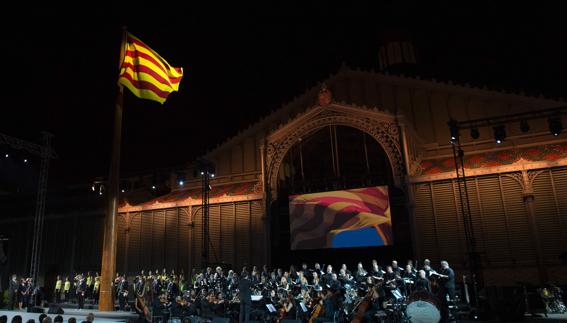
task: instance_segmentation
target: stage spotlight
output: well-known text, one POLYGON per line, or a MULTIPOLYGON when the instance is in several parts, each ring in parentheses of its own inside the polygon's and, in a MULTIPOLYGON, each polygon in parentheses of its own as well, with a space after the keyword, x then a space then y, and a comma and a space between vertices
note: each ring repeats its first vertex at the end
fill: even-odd
POLYGON ((527 121, 525 120, 521 120, 520 123, 520 129, 522 133, 525 133, 529 131, 530 127, 527 121))
POLYGON ((9 154, 7 152, 5 155, 5 158, 8 158, 9 156, 9 154))
POLYGON ((557 116, 558 117, 550 117, 548 120, 549 130, 554 136, 558 136, 562 131, 563 130, 563 126, 561 120, 561 118, 557 116))
POLYGON ((496 143, 499 144, 503 142, 505 140, 506 136, 506 130, 504 125, 499 125, 501 126, 496 126, 493 128, 494 138, 496 143))
POLYGON ((213 173, 210 175, 213 179, 215 176, 215 174, 213 173))
POLYGON ((126 191, 123 189, 120 191, 123 193, 126 191))
POLYGON ((478 128, 474 127, 472 127, 470 132, 471 138, 476 139, 478 139, 480 135, 478 128))
POLYGON ((24 163, 27 163, 29 161, 26 159, 24 159, 24 163))
POLYGON ((152 190, 155 190, 156 188, 156 186, 154 185, 152 185, 152 190))
POLYGON ((179 183, 180 186, 183 186, 184 185, 184 181, 182 180, 180 180, 179 183))
POLYGON ((459 133, 459 132, 456 120, 450 120, 448 123, 450 129, 451 143, 455 143, 458 141, 459 133))
POLYGON ((204 171, 202 171, 201 170, 200 175, 204 175, 204 171))
POLYGON ((93 184, 91 188, 94 193, 95 190, 95 185, 93 184))

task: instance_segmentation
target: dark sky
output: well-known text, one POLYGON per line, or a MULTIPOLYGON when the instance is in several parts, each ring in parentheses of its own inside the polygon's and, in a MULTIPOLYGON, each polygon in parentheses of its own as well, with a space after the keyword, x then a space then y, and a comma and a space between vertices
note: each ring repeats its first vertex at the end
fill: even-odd
POLYGON ((329 8, 323 3, 301 7, 241 8, 232 15, 229 9, 220 14, 213 7, 206 10, 155 8, 164 19, 153 19, 150 12, 137 13, 122 9, 105 14, 100 10, 73 16, 53 8, 26 13, 24 21, 2 23, 0 47, 3 77, 0 125, 0 132, 31 140, 39 140, 39 131, 48 130, 54 134, 54 146, 60 157, 53 164, 50 183, 61 184, 89 182, 93 177, 106 175, 109 164, 121 24, 126 24, 131 32, 143 40, 174 66, 182 66, 186 71, 178 93, 173 93, 164 105, 138 99, 127 93, 125 99, 122 170, 126 173, 180 164, 189 161, 279 106, 336 71, 343 61, 350 66, 377 70, 380 35, 389 30, 402 30, 412 37, 424 70, 440 79, 448 79, 503 88, 515 88, 567 97, 567 28, 553 18, 554 8, 527 8, 520 17, 504 7, 497 12, 491 6, 450 8, 445 6, 423 7, 412 4, 329 8))

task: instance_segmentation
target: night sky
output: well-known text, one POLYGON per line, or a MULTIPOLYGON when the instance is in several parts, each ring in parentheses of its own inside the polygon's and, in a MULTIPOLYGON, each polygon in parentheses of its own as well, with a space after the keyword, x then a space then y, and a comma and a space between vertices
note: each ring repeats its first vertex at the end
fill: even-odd
POLYGON ((93 14, 88 17, 64 14, 55 9, 25 14, 26 20, 17 24, 2 22, 0 52, 3 69, 0 132, 33 141, 39 140, 39 131, 46 130, 54 134, 54 147, 59 155, 51 169, 50 186, 89 183, 95 176, 106 176, 109 165, 121 25, 126 24, 130 32, 139 37, 173 65, 184 67, 185 73, 178 93, 173 93, 165 105, 137 99, 126 90, 123 132, 122 167, 123 174, 182 164, 202 154, 304 91, 337 71, 343 61, 353 68, 378 69, 378 52, 381 36, 391 30, 403 31, 412 37, 423 73, 437 78, 537 93, 542 92, 552 96, 567 96, 567 27, 553 22, 553 8, 531 8, 520 17, 506 10, 493 12, 491 7, 474 8, 420 7, 416 5, 387 5, 375 7, 328 8, 324 3, 291 10, 287 7, 261 8, 242 8, 231 16, 228 10, 219 15, 215 10, 179 9, 160 13, 169 19, 149 19, 150 12, 139 14, 125 10, 104 14, 93 14), (440 15, 425 14, 440 10, 440 15), (509 23, 502 17, 513 18, 509 23))

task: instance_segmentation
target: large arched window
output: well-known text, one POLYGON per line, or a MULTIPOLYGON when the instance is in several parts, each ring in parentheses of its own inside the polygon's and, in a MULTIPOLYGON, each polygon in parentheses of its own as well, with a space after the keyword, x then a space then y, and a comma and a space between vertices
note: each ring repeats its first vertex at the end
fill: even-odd
POLYGON ((344 126, 327 126, 302 138, 289 150, 282 163, 278 173, 278 196, 287 200, 287 195, 303 193, 334 190, 379 185, 389 185, 393 183, 392 169, 386 154, 378 142, 366 133, 355 128, 344 126))

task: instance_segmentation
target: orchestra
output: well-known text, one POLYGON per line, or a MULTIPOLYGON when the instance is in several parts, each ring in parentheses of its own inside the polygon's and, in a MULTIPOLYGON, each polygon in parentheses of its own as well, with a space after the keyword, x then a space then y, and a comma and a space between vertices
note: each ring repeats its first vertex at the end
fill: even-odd
MULTIPOLYGON (((206 268, 202 271, 192 270, 190 277, 186 278, 183 272, 177 274, 172 270, 141 271, 129 282, 128 277, 117 272, 114 282, 114 295, 120 310, 137 312, 141 319, 150 320, 154 317, 169 318, 186 318, 190 316, 213 317, 227 317, 234 321, 260 320, 265 321, 299 320, 312 323, 323 321, 377 321, 376 316, 392 311, 402 300, 432 298, 436 306, 447 306, 447 300, 455 299, 455 274, 446 261, 440 263, 439 272, 433 269, 429 260, 424 261, 422 268, 414 268, 412 260, 401 268, 395 260, 383 270, 375 259, 365 267, 360 261, 352 271, 343 263, 337 271, 332 265, 315 263, 311 268, 305 262, 297 269, 291 265, 288 271, 280 268, 270 270, 265 264, 261 270, 256 266, 244 267, 241 271, 227 270, 219 266, 206 268)), ((100 285, 100 275, 75 274, 73 291, 77 299, 79 308, 83 308, 84 301, 98 296, 100 285)), ((23 307, 29 302, 33 289, 33 281, 12 279, 11 288, 17 292, 16 298, 23 307)), ((71 282, 68 277, 58 276, 54 290, 57 295, 53 298, 58 302, 62 293, 69 300, 71 282)))
MULTIPOLYGON (((367 271, 362 263, 358 263, 356 269, 351 272, 346 264, 342 264, 337 273, 332 265, 324 265, 324 273, 319 263, 310 268, 305 263, 297 270, 292 266, 286 271, 281 268, 270 271, 266 265, 260 270, 255 266, 248 272, 250 267, 246 267, 239 273, 233 270, 226 271, 220 267, 213 268, 209 267, 202 272, 194 271, 192 276, 186 281, 183 274, 177 275, 172 272, 141 273, 135 277, 133 284, 136 296, 134 310, 139 313, 141 318, 148 316, 146 307, 151 309, 152 315, 183 318, 193 315, 212 318, 218 316, 227 317, 235 321, 245 321, 258 319, 279 322, 286 319, 299 320, 312 323, 322 321, 374 321, 374 317, 392 307, 400 297, 405 299, 414 293, 429 293, 433 298, 444 295, 454 298, 454 273, 452 283, 446 281, 451 271, 446 262, 442 262, 439 272, 432 269, 430 263, 425 263, 421 269, 414 268, 411 261, 401 269, 395 260, 383 270, 374 259, 367 271), (431 280, 444 280, 433 289, 431 280), (268 310, 272 305, 276 312, 268 310)), ((125 277, 118 275, 116 288, 119 299, 127 285, 125 277)))

